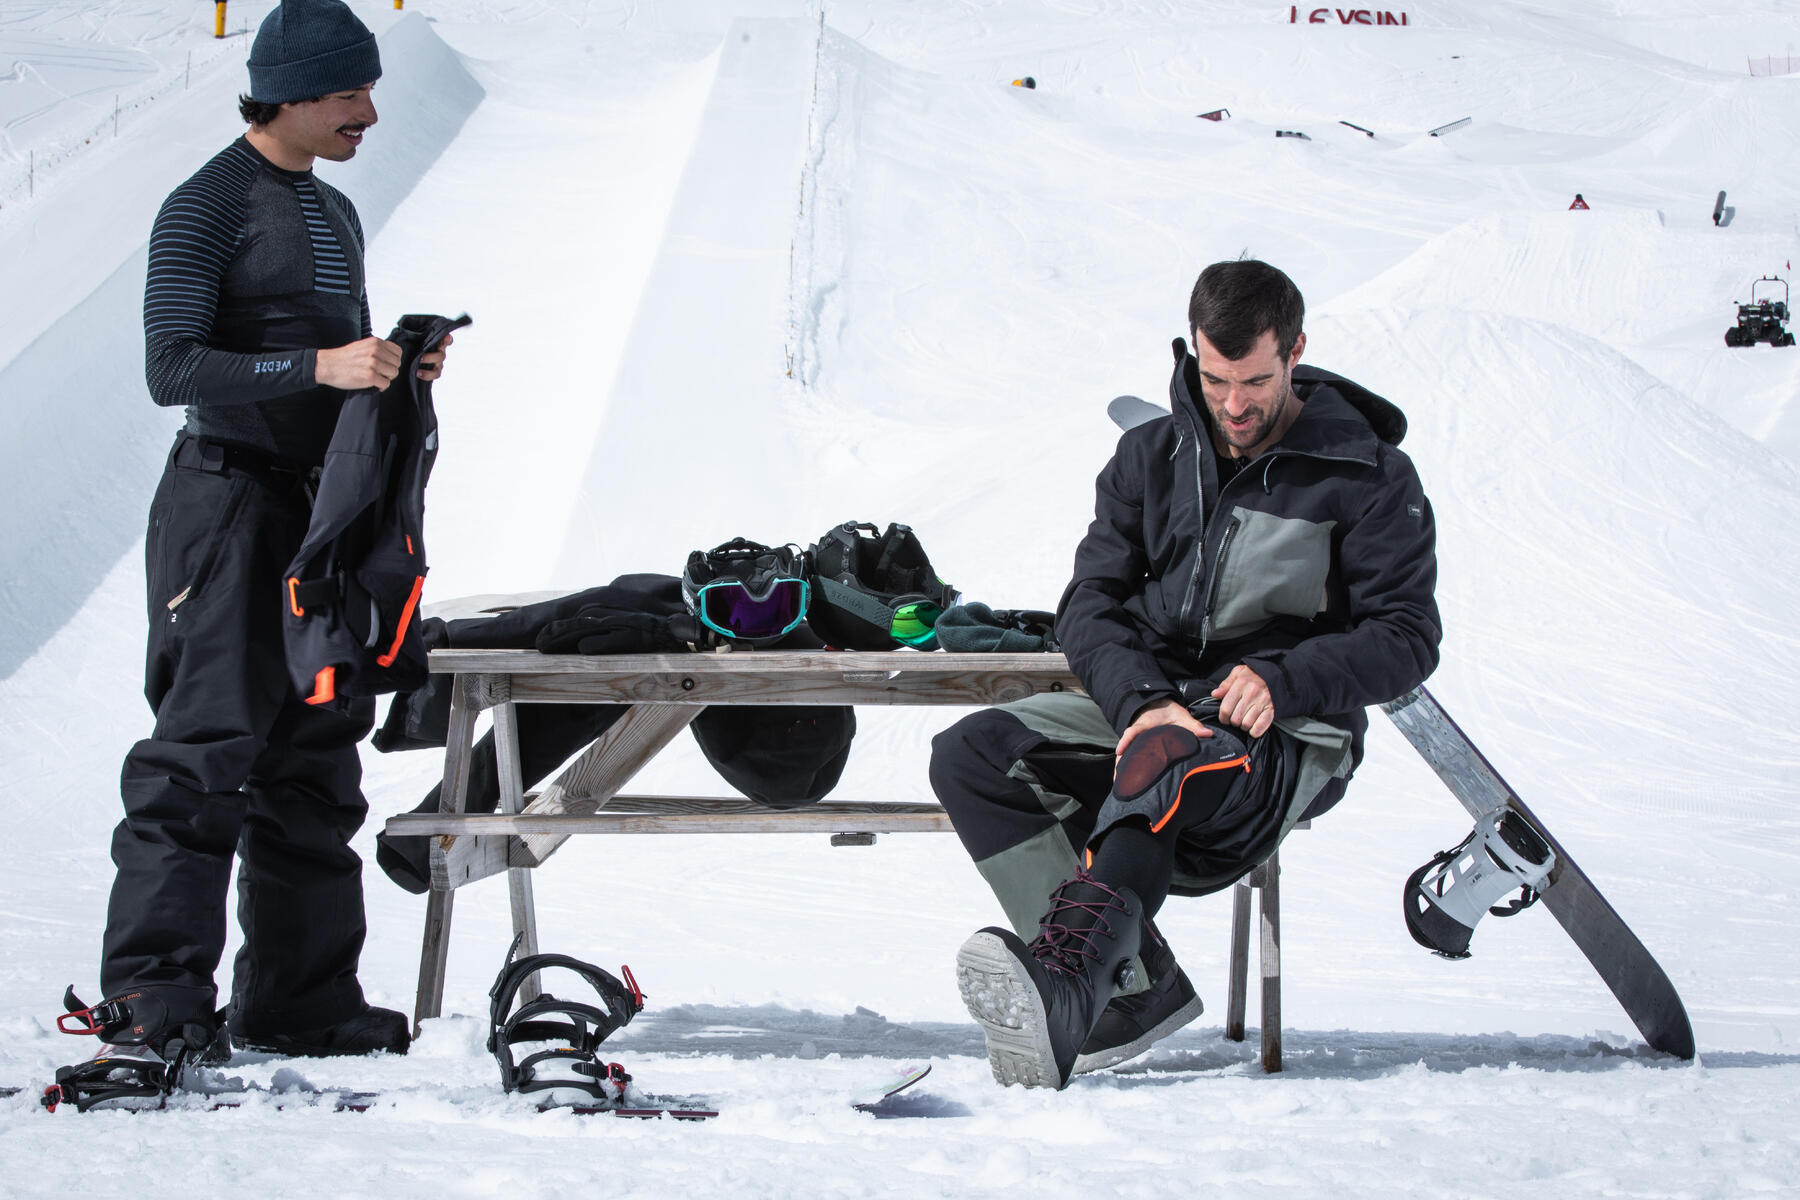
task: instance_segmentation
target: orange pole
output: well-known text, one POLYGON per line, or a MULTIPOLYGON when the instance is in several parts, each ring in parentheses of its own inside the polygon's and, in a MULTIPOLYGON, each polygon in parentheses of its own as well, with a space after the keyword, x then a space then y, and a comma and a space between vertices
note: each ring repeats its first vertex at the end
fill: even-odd
POLYGON ((226 24, 226 0, 217 0, 216 5, 215 30, 214 36, 221 39, 225 36, 226 24))
POLYGON ((403 10, 403 0, 394 0, 393 8, 397 11, 403 10))

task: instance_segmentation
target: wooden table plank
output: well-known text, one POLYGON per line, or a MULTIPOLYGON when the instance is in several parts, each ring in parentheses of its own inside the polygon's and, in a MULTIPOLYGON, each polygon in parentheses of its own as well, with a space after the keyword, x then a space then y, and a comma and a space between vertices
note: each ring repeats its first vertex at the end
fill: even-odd
POLYGON ((882 652, 777 650, 637 655, 542 654, 526 649, 442 649, 430 651, 429 662, 432 673, 520 675, 579 675, 594 678, 640 674, 681 673, 698 676, 819 674, 825 676, 901 673, 941 676, 983 671, 1073 681, 1064 657, 1058 653, 965 653, 902 651, 882 652))
POLYGON ((475 837, 485 842, 530 835, 555 835, 559 841, 575 834, 616 834, 809 832, 852 833, 913 832, 949 832, 953 828, 947 815, 941 811, 856 813, 839 811, 816 813, 808 809, 782 810, 763 809, 756 812, 635 814, 603 810, 589 814, 399 814, 389 819, 385 831, 391 835, 456 835, 459 841, 475 837))

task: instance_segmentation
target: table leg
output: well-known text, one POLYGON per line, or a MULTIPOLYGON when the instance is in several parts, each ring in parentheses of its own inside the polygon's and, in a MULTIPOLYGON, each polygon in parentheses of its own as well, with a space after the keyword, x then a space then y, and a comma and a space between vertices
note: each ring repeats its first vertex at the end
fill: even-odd
POLYGON ((1232 930, 1228 975, 1227 1011, 1224 1035, 1227 1039, 1240 1042, 1245 1039, 1245 1030, 1251 901, 1251 885, 1247 876, 1233 887, 1233 907, 1232 930))
POLYGON ((1262 978, 1261 989, 1261 1060, 1265 1072, 1274 1073, 1282 1070, 1281 1032, 1279 870, 1278 855, 1272 855, 1260 870, 1262 874, 1260 905, 1261 931, 1260 965, 1262 978))
MULTIPOLYGON (((524 790, 515 704, 508 700, 494 709, 494 726, 497 773, 500 792, 499 799, 501 810, 508 813, 519 813, 524 809, 524 790)), ((507 872, 513 929, 516 938, 520 938, 517 957, 523 958, 539 953, 531 875, 526 867, 510 867, 507 872)), ((522 982, 518 992, 518 1003, 525 1004, 537 999, 541 992, 539 976, 535 972, 522 982)))
MULTIPOLYGON (((465 810, 478 704, 477 693, 481 676, 454 676, 446 745, 444 780, 440 795, 440 811, 459 813, 465 810)), ((423 1020, 441 1015, 454 893, 434 886, 428 896, 415 1007, 415 1034, 423 1020)))

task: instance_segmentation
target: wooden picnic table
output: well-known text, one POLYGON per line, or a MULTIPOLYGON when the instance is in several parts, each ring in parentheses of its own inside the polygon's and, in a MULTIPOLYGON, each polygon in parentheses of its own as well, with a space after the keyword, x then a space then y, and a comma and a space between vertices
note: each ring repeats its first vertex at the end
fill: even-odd
MULTIPOLYGON (((531 650, 450 649, 430 653, 430 671, 454 676, 439 813, 399 813, 386 821, 387 835, 431 837, 429 889, 414 1021, 440 1016, 455 890, 504 871, 508 876, 514 932, 523 938, 520 955, 538 953, 531 876, 569 836, 603 834, 823 832, 839 845, 870 844, 880 832, 951 832, 950 820, 937 803, 824 802, 777 811, 740 797, 626 795, 622 789, 705 708, 714 704, 992 706, 1047 692, 1083 690, 1060 653, 760 651, 612 656, 548 655, 531 650), (543 788, 527 793, 520 770, 518 704, 625 704, 629 710, 543 788), (500 794, 498 812, 477 815, 465 812, 477 717, 491 711, 500 794)), ((1273 858, 1237 891, 1227 1034, 1242 1039, 1250 886, 1271 885, 1263 893, 1264 1065, 1279 1070, 1278 919, 1273 907, 1276 864, 1273 858)), ((529 980, 520 1001, 538 994, 529 980)))
POLYGON ((430 654, 430 670, 454 676, 440 812, 390 816, 385 827, 390 836, 429 836, 431 879, 415 1012, 416 1021, 440 1014, 455 889, 502 872, 508 873, 515 933, 524 935, 520 954, 537 953, 530 871, 539 866, 572 834, 826 832, 840 844, 867 844, 879 832, 950 831, 949 819, 938 804, 823 802, 791 810, 772 810, 740 797, 627 796, 620 793, 633 777, 709 705, 995 705, 1045 691, 1080 690, 1062 655, 1053 653, 835 652, 752 651, 616 656, 548 655, 529 650, 436 650, 430 654), (519 764, 518 704, 629 704, 628 712, 540 791, 526 793, 519 764), (478 815, 465 812, 477 716, 491 710, 500 793, 499 812, 478 815))

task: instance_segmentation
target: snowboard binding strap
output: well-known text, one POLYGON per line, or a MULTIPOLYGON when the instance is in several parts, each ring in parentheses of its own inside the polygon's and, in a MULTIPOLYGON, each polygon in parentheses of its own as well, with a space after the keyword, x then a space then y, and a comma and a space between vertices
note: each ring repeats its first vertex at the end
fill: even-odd
POLYGON ((490 993, 490 1033, 487 1046, 499 1064, 503 1091, 529 1092, 563 1088, 582 1092, 605 1104, 619 1101, 631 1077, 620 1064, 602 1062, 596 1049, 611 1033, 631 1020, 643 1007, 645 998, 628 966, 623 969, 626 983, 600 968, 564 955, 540 954, 514 959, 524 934, 516 936, 490 993), (560 999, 546 992, 514 1009, 514 1002, 521 986, 537 972, 555 968, 573 972, 598 993, 602 1006, 560 999), (559 1043, 530 1053, 515 1063, 514 1047, 520 1043, 559 1043))
POLYGON ((72 1035, 100 1035, 109 1027, 116 1027, 129 1022, 131 1013, 125 1001, 137 997, 112 997, 94 1005, 87 1005, 74 994, 71 985, 65 992, 64 1003, 66 1011, 57 1017, 56 1022, 59 1032, 72 1035))
POLYGON ((1470 957, 1469 943, 1476 925, 1483 915, 1512 916, 1533 904, 1556 861, 1554 851, 1521 815, 1503 806, 1482 816, 1469 836, 1453 848, 1437 855, 1408 878, 1403 895, 1403 910, 1408 930, 1415 941, 1443 957, 1457 959, 1470 957), (1516 888, 1520 893, 1504 906, 1496 902, 1516 888))

